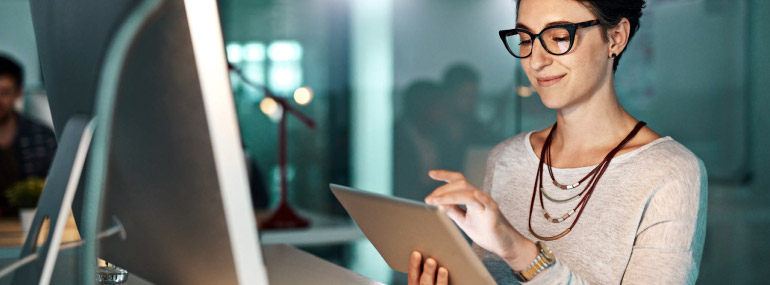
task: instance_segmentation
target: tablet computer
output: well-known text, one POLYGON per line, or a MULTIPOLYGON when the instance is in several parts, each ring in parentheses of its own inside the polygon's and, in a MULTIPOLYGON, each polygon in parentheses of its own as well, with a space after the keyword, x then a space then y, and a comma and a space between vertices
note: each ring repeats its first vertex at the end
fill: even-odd
POLYGON ((397 271, 408 273, 410 255, 415 250, 422 252, 424 258, 430 257, 436 259, 440 265, 449 269, 449 284, 495 284, 494 280, 455 224, 442 212, 437 207, 420 202, 372 193, 339 185, 329 184, 333 193, 390 267, 397 271))

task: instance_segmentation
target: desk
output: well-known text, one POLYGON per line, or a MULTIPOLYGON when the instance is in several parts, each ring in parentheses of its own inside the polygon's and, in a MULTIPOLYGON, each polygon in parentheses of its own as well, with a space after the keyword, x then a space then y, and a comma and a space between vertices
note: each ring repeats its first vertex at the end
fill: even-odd
MULTIPOLYGON (((270 285, 320 284, 383 284, 367 278, 349 270, 331 263, 298 249, 286 244, 275 244, 271 245, 263 245, 262 251, 270 285)), ((135 275, 129 274, 128 285, 149 285, 150 283, 135 275)))
MULTIPOLYGON (((298 249, 290 245, 299 246, 341 244, 364 238, 363 232, 347 217, 336 217, 305 212, 302 216, 309 217, 312 223, 312 227, 305 229, 275 230, 259 230, 262 245, 262 252, 269 278, 271 284, 381 284, 298 249)), ((24 242, 20 222, 13 218, 0 219, 0 257, 15 259, 19 253, 19 248, 24 242)), ((76 241, 80 239, 74 219, 70 215, 63 235, 62 242, 76 241)), ((130 275, 128 284, 151 284, 134 275, 130 275)), ((265 212, 256 214, 258 218, 266 216, 265 212)), ((48 231, 45 223, 43 229, 44 234, 48 231)))
MULTIPOLYGON (((297 210, 300 215, 309 219, 311 223, 310 228, 300 229, 274 229, 268 230, 260 229, 259 231, 261 244, 289 244, 295 246, 314 246, 325 245, 344 244, 361 239, 365 238, 365 236, 354 222, 349 217, 334 216, 305 211, 297 210)), ((261 221, 267 218, 270 212, 266 211, 260 211, 256 213, 257 220, 261 221)))
MULTIPOLYGON (((342 267, 336 265, 286 244, 276 244, 272 245, 263 245, 262 254, 265 260, 265 265, 270 285, 318 284, 381 284, 342 267)), ((74 280, 75 266, 77 259, 73 252, 59 256, 54 274, 59 281, 66 280, 74 280)), ((134 274, 129 273, 129 277, 126 284, 131 285, 151 285, 151 283, 134 274)), ((0 284, 10 283, 11 275, 6 279, 0 280, 0 284)), ((9 264, 13 259, 0 261, 4 265, 9 264)))
MULTIPOLYGON (((304 229, 268 230, 259 229, 261 244, 289 244, 295 246, 312 246, 342 244, 348 243, 365 237, 359 228, 353 221, 346 217, 328 215, 304 211, 300 211, 301 215, 311 220, 311 227, 304 229)), ((0 222, 0 248, 9 247, 19 247, 23 245, 24 239, 20 223, 17 218, 2 218, 0 222)), ((74 219, 70 214, 61 242, 68 242, 80 240, 74 219)), ((259 211, 254 214, 259 221, 269 216, 269 211, 259 211)), ((43 236, 47 233, 47 223, 43 224, 43 236)))
POLYGON ((285 244, 263 246, 263 254, 265 259, 265 263, 268 273, 270 284, 377 284, 381 284, 360 275, 354 272, 321 259, 310 254, 285 244))
MULTIPOLYGON (((8 217, 0 219, 0 247, 19 247, 23 245, 25 241, 22 231, 21 224, 17 218, 8 217)), ((75 220, 71 214, 68 219, 63 233, 62 240, 63 243, 81 240, 77 230, 75 220)), ((40 245, 44 242, 48 232, 48 220, 42 225, 41 237, 43 237, 39 242, 40 245)))

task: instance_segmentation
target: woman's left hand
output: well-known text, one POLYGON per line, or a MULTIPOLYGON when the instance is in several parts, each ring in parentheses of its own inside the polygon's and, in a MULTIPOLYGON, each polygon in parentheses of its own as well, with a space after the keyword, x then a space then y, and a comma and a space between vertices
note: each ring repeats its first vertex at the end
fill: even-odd
POLYGON ((530 247, 534 248, 534 243, 525 238, 515 229, 510 224, 500 211, 497 204, 490 195, 480 190, 469 182, 462 173, 444 170, 430 170, 429 175, 432 179, 446 182, 448 183, 437 188, 425 198, 426 203, 437 206, 445 212, 474 242, 483 248, 498 255, 509 263, 516 261, 518 257, 525 258, 522 253, 532 251, 524 249, 530 247), (462 210, 458 205, 465 205, 467 210, 462 210))

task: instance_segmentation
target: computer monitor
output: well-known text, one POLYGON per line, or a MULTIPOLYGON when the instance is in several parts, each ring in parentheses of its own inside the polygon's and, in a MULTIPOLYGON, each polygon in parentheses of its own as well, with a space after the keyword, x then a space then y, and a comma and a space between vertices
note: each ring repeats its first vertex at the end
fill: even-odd
POLYGON ((82 236, 92 237, 118 220, 126 232, 125 240, 114 236, 100 240, 97 256, 151 282, 162 284, 264 284, 267 280, 259 245, 233 99, 231 91, 216 0, 146 0, 142 1, 122 0, 107 1, 95 0, 30 0, 40 59, 56 130, 60 130, 73 115, 95 115, 95 132, 87 164, 85 183, 83 202, 73 207, 73 212, 82 214, 77 219, 82 236))

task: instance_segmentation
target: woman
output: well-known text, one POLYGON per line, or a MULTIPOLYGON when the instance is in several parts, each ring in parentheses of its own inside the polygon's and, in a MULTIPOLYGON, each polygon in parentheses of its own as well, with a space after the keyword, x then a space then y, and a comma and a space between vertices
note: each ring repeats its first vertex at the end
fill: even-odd
MULTIPOLYGON (((460 173, 441 170, 430 171, 430 178, 447 182, 425 198, 426 202, 440 207, 469 235, 487 267, 498 283, 525 282, 535 284, 672 284, 695 283, 704 243, 707 187, 705 169, 699 159, 683 146, 669 137, 662 137, 627 113, 618 101, 614 87, 614 72, 621 56, 638 27, 644 0, 518 0, 517 29, 501 31, 501 37, 511 54, 520 59, 525 72, 546 107, 557 110, 556 124, 544 130, 520 134, 499 144, 489 156, 483 191, 470 184, 460 173)), ((410 261, 409 284, 446 284, 450 273, 437 261, 414 252, 410 261)))

